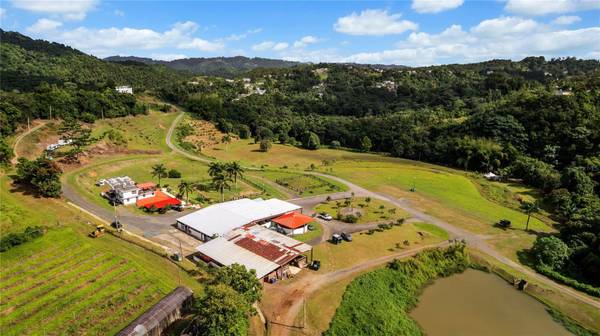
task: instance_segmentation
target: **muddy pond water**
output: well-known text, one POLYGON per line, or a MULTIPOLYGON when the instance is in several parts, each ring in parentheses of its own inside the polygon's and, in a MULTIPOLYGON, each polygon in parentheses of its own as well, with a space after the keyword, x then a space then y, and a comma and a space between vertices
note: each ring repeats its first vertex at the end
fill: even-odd
POLYGON ((528 295, 518 291, 498 276, 480 271, 469 269, 463 273, 436 280, 432 285, 426 287, 419 299, 417 307, 410 312, 411 317, 415 319, 427 336, 451 336, 455 335, 468 336, 495 336, 518 335, 527 336, 572 335, 552 318, 545 310, 545 306, 528 295))

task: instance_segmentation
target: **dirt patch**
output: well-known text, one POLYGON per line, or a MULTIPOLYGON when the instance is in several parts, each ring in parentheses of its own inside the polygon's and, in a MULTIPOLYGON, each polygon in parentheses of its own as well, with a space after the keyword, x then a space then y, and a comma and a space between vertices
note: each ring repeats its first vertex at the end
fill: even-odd
POLYGON ((359 208, 352 208, 346 207, 348 208, 342 208, 338 210, 339 212, 342 216, 349 215, 356 215, 360 214, 361 217, 363 214, 362 210, 359 208))
MULTIPOLYGON (((191 120, 187 122, 194 130, 194 134, 185 137, 183 140, 190 143, 194 144, 197 148, 201 149, 206 148, 211 148, 216 145, 221 144, 223 137, 227 134, 218 130, 213 123, 207 121, 199 120, 191 120)), ((231 140, 234 141, 237 139, 235 136, 231 136, 231 140)))

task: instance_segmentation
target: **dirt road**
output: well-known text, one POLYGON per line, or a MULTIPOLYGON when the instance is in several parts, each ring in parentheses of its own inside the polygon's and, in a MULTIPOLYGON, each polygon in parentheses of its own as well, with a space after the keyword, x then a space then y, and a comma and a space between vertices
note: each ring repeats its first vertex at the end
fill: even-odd
POLYGON ((12 161, 13 165, 17 163, 17 159, 21 156, 20 155, 17 150, 18 146, 23 139, 24 138, 33 132, 41 128, 46 125, 49 122, 42 119, 41 123, 21 134, 17 137, 13 145, 13 149, 14 157, 12 161))

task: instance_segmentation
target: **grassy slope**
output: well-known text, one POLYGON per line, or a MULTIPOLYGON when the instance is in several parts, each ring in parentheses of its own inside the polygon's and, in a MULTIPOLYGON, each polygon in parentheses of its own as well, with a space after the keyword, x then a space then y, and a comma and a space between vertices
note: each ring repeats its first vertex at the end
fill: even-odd
POLYGON ((267 171, 256 172, 255 174, 290 189, 297 194, 301 196, 307 196, 339 192, 348 190, 347 186, 336 181, 322 177, 310 176, 306 174, 296 172, 277 170, 265 170, 267 171), (287 183, 287 186, 283 185, 282 182, 287 183))
POLYGON ((0 287, 3 293, 0 305, 0 334, 7 335, 38 334, 80 334, 85 330, 87 334, 96 335, 113 334, 123 327, 178 285, 178 279, 198 293, 202 291, 202 286, 168 260, 107 234, 95 240, 87 237, 94 219, 70 207, 62 200, 37 199, 18 192, 9 192, 9 179, 3 175, 0 193, 3 209, 0 221, 3 233, 20 230, 29 225, 42 225, 50 228, 42 238, 2 253, 2 271, 0 275, 0 287))

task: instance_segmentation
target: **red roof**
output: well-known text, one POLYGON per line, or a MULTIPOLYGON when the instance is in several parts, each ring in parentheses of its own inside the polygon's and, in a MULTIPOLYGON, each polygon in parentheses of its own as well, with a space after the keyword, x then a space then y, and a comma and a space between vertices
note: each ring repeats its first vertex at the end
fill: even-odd
POLYGON ((303 226, 315 220, 313 218, 296 212, 290 212, 274 219, 272 221, 280 225, 289 229, 295 229, 303 226))
POLYGON ((157 186, 152 182, 144 182, 146 183, 141 183, 137 184, 137 186, 138 188, 146 190, 147 189, 153 189, 157 186))
POLYGON ((176 198, 171 197, 160 191, 156 191, 155 196, 148 198, 142 199, 137 201, 136 204, 139 207, 143 207, 149 209, 153 206, 160 209, 168 205, 174 206, 175 205, 180 205, 181 201, 176 198))

